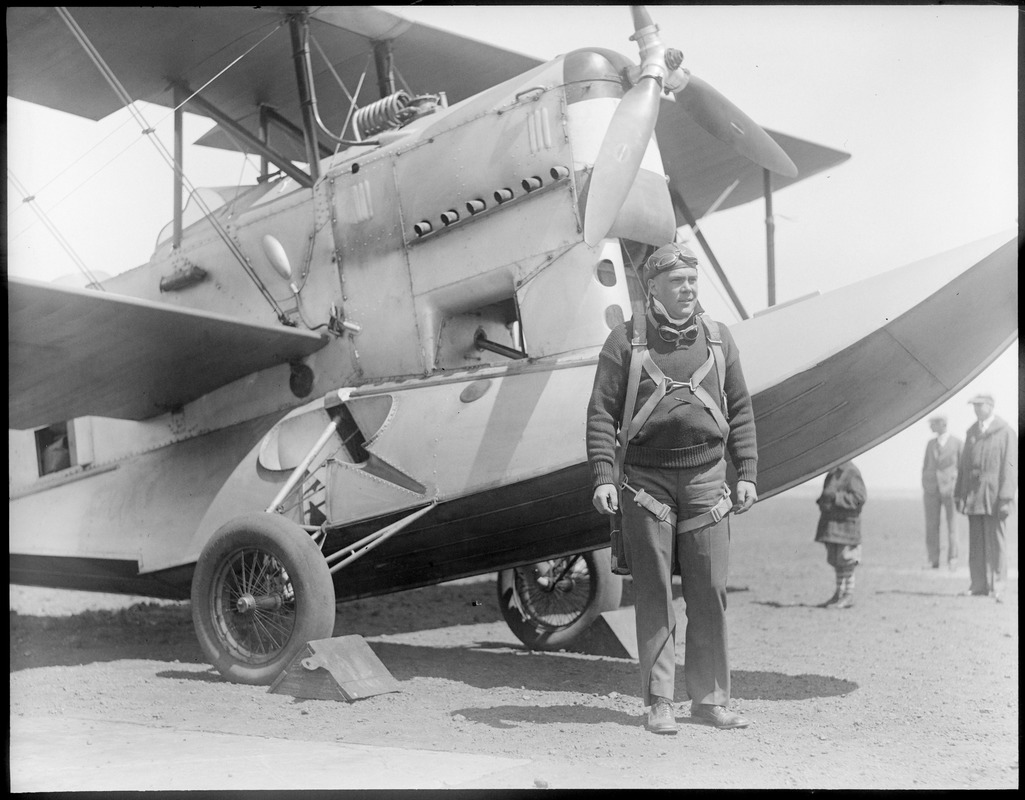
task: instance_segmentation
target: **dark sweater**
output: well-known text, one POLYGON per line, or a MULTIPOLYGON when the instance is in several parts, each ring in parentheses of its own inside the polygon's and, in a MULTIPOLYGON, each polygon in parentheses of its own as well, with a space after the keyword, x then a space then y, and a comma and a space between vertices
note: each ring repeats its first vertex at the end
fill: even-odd
POLYGON ((861 510, 867 499, 867 491, 860 471, 852 462, 848 461, 841 464, 827 473, 821 495, 816 501, 821 510, 820 519, 817 527, 815 541, 854 546, 861 544, 862 539, 860 521, 861 510))
MULTIPOLYGON (((724 447, 720 431, 712 415, 688 389, 677 389, 663 398, 627 448, 625 463, 640 466, 670 468, 694 468, 713 464, 724 456, 724 447)), ((611 331, 600 354, 587 413, 586 445, 595 486, 612 483, 617 435, 625 402, 631 349, 632 325, 631 321, 619 325, 611 331)), ((757 448, 753 409, 741 368, 738 349, 727 328, 719 324, 726 366, 724 389, 726 394, 730 432, 726 446, 740 480, 757 483, 757 448)), ((647 321, 647 341, 654 363, 673 381, 687 381, 704 362, 709 353, 703 326, 698 325, 699 335, 693 344, 674 345, 663 340, 654 326, 647 321)), ((657 386, 646 372, 642 370, 634 414, 641 408, 657 386)), ((718 379, 714 365, 701 383, 712 398, 718 400, 720 396, 718 379)))

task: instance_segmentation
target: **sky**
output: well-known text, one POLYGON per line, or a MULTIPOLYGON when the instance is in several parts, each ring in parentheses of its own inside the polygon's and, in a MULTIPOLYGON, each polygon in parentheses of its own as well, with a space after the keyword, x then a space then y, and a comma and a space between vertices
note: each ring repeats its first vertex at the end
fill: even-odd
MULTIPOLYGON (((664 42, 685 52, 684 66, 716 88, 764 127, 851 153, 850 161, 774 194, 777 302, 834 289, 1018 225, 1017 7, 1009 6, 779 6, 649 6, 664 42)), ((147 261, 161 228, 171 220, 171 173, 125 110, 96 123, 8 98, 8 268, 12 275, 50 281, 75 272, 74 262, 25 202, 17 185, 25 187, 76 254, 92 271, 114 274, 147 261)), ((629 6, 488 6, 388 7, 407 18, 531 56, 545 59, 584 46, 606 47, 637 59, 629 6)), ((767 306, 764 204, 756 202, 702 219, 701 227, 749 313, 767 306)), ((923 449, 931 435, 924 419, 856 460, 871 488, 901 491, 918 489, 923 449)), ((1016 342, 979 377, 940 408, 960 435, 974 421, 968 397, 986 389, 997 396, 997 413, 1018 427, 1018 350, 1016 342)), ((194 186, 231 185, 255 180, 257 161, 198 147, 187 147, 184 168, 194 186)), ((727 324, 736 318, 711 274, 704 284, 702 303, 727 324)), ((170 110, 139 104, 168 148, 172 141, 170 110)), ((207 121, 186 114, 186 141, 193 141, 211 126, 207 121)))

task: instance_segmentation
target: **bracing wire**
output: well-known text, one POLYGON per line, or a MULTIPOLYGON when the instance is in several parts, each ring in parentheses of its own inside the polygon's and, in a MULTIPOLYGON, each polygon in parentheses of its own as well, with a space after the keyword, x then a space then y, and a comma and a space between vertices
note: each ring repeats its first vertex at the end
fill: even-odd
MULTIPOLYGON (((82 180, 73 188, 55 201, 48 204, 51 210, 56 208, 78 191, 97 175, 106 170, 109 165, 126 154, 140 140, 136 140, 127 146, 123 148, 94 171, 88 176, 82 180)), ((60 176, 60 174, 46 183, 34 193, 34 197, 37 197, 60 176)), ((65 173, 82 159, 80 158, 61 173, 61 175, 65 173)), ((118 130, 132 120, 129 118, 115 130, 118 130)), ((14 237, 16 239, 25 232, 23 231, 14 237)), ((111 137, 107 136, 103 141, 111 137)))
POLYGON ((59 244, 71 258, 87 280, 87 285, 105 291, 101 283, 45 213, 35 201, 35 196, 30 194, 18 178, 14 174, 8 167, 8 178, 22 196, 23 202, 29 206, 55 238, 59 244))
MULTIPOLYGON (((346 86, 331 63, 326 54, 314 36, 310 34, 309 38, 312 42, 338 84, 342 89, 350 103, 355 103, 355 98, 348 90, 346 86)), ((343 127, 342 133, 345 132, 343 127)))
MULTIPOLYGON (((189 101, 200 93, 258 47, 285 24, 282 20, 270 32, 239 56, 232 61, 187 98, 172 109, 170 113, 158 119, 157 125, 163 123, 177 110, 185 106, 189 101)), ((37 189, 36 195, 42 192, 92 153, 132 121, 130 116, 112 130, 104 137, 37 189)), ((54 207, 76 191, 78 191, 74 189, 50 207, 54 207)), ((123 151, 102 166, 101 171, 123 153, 123 151)), ((87 182, 97 173, 93 173, 79 185, 87 182)))
MULTIPOLYGON (((141 127, 144 134, 150 137, 158 152, 172 170, 177 171, 177 166, 173 157, 155 134, 155 129, 151 127, 121 83, 66 8, 58 6, 56 10, 102 75, 141 127)), ((250 278, 283 324, 289 324, 289 320, 252 267, 245 255, 216 218, 200 195, 196 193, 195 188, 185 176, 181 174, 182 181, 194 198, 203 213, 211 222, 215 231, 222 240, 250 278)))
MULTIPOLYGON (((284 26, 285 22, 281 21, 262 38, 233 60, 176 106, 172 109, 172 113, 177 110, 183 107, 192 99, 202 93, 204 90, 257 48, 284 26)), ((163 119, 167 119, 168 114, 163 119)))

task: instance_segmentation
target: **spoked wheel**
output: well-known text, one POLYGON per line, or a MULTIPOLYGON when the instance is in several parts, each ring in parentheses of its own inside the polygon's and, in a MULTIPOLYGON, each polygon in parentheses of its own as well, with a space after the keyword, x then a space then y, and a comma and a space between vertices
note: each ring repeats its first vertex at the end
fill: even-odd
POLYGON ((610 550, 606 548, 500 571, 498 578, 499 604, 504 618, 512 631, 528 648, 538 650, 558 650, 566 647, 590 626, 601 613, 619 608, 622 595, 622 578, 610 572, 610 550))
POLYGON ((214 666, 228 680, 248 684, 270 684, 308 641, 331 637, 335 618, 335 596, 331 577, 322 553, 303 529, 281 517, 265 513, 241 517, 222 526, 205 546, 197 563, 192 584, 192 617, 201 647, 214 666))

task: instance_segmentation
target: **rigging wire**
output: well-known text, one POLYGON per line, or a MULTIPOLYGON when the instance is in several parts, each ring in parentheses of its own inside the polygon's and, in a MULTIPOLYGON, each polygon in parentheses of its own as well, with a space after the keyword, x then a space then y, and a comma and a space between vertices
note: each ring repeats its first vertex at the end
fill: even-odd
MULTIPOLYGON (((105 136, 37 189, 36 195, 38 195, 68 172, 132 121, 129 116, 105 136)), ((51 207, 54 207, 76 191, 96 174, 95 173, 79 183, 79 186, 72 190, 51 207)), ((129 148, 125 148, 104 165, 104 169, 110 163, 124 153, 129 148)))
MULTIPOLYGON (((285 22, 282 20, 262 38, 228 64, 176 106, 173 107, 171 113, 183 107, 192 99, 198 95, 244 58, 245 58, 258 47, 284 26, 285 22)), ((169 112, 161 121, 171 115, 169 112)))
POLYGON ((57 6, 56 10, 102 75, 141 127, 144 134, 150 137, 158 152, 172 170, 180 174, 184 185, 188 188, 202 211, 212 224, 213 228, 271 307, 282 324, 291 325, 291 322, 255 271, 238 245, 214 216, 204 200, 196 193, 195 188, 183 173, 179 172, 174 158, 155 134, 155 129, 151 127, 128 93, 66 8, 57 6))
MULTIPOLYGON (((158 119, 158 126, 172 116, 173 112, 185 106, 189 101, 200 93, 259 46, 284 25, 283 21, 278 23, 270 32, 239 56, 231 62, 178 105, 173 107, 169 113, 158 119)), ((38 188, 36 192, 37 196, 111 138, 132 121, 131 115, 63 169, 38 188)), ((58 201, 52 204, 51 208, 56 206, 80 188, 92 178, 135 144, 133 142, 86 179, 80 182, 79 186, 72 190, 58 201)))
POLYGON ((8 178, 23 198, 23 203, 27 204, 35 213, 55 238, 59 244, 71 258, 87 280, 87 287, 92 287, 106 292, 101 283, 45 213, 35 201, 35 196, 30 194, 18 178, 14 174, 8 167, 7 173, 8 178))
MULTIPOLYGON (((141 140, 136 139, 114 155, 57 200, 48 205, 52 211, 81 189, 94 178, 109 167, 113 162, 125 155, 141 140)), ((47 187, 53 183, 60 175, 43 185, 33 196, 36 197, 47 187)), ((30 229, 31 224, 12 238, 16 239, 30 229)), ((115 132, 133 119, 129 118, 116 128, 115 132)), ((62 175, 81 160, 80 158, 61 173, 62 175)), ((107 136, 101 142, 111 137, 107 136)))
MULTIPOLYGON (((157 126, 161 125, 179 109, 183 108, 189 101, 199 94, 284 26, 284 21, 276 24, 271 31, 222 69, 218 73, 157 121, 157 126)), ((95 144, 66 166, 37 189, 34 196, 38 196, 52 184, 58 180, 119 132, 135 118, 130 114, 126 119, 95 144)), ((128 152, 140 140, 135 140, 121 150, 59 199, 50 204, 51 209, 57 207, 95 177, 106 169, 109 165, 128 152)), ((248 159, 249 155, 241 146, 240 149, 248 159)), ((22 231, 14 237, 15 239, 26 231, 22 231)))
POLYGON ((407 93, 413 96, 415 93, 411 90, 409 85, 406 81, 404 77, 398 67, 393 65, 393 72, 398 78, 407 93))
MULTIPOLYGON (((345 94, 350 104, 355 102, 355 98, 349 91, 328 58, 326 54, 315 37, 310 33, 309 38, 313 43, 330 71, 345 94)), ((344 133, 344 127, 341 132, 344 133)))

